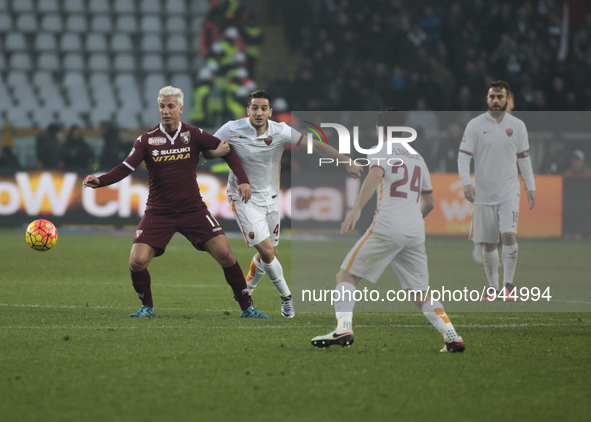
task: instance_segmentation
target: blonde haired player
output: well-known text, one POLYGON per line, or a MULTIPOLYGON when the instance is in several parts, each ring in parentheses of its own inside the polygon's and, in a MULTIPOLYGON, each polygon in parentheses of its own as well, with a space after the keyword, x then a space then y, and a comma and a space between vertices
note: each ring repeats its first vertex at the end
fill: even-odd
POLYGON ((153 258, 163 255, 169 242, 176 232, 183 234, 197 250, 206 251, 219 263, 241 309, 240 318, 269 318, 252 307, 247 291, 246 283, 239 265, 223 231, 202 200, 196 174, 200 152, 212 150, 223 157, 240 180, 239 195, 246 203, 251 196, 251 190, 247 176, 237 156, 224 143, 195 126, 188 125, 180 121, 183 110, 183 91, 168 85, 160 90, 157 97, 161 122, 137 138, 129 155, 121 164, 99 177, 90 174, 84 179, 83 187, 101 188, 118 182, 131 174, 144 161, 149 175, 149 192, 145 212, 135 233, 129 261, 132 284, 143 306, 129 317, 150 318, 156 316, 151 289, 151 277, 148 267, 153 258))
MULTIPOLYGON (((356 284, 363 278, 375 284, 389 264, 393 268, 399 279, 402 287, 408 291, 422 292, 414 295, 414 303, 425 315, 433 326, 442 334, 445 344, 441 352, 462 352, 466 349, 463 340, 457 333, 439 301, 432 300, 428 293, 429 280, 425 244, 425 231, 423 218, 433 209, 435 203, 428 169, 420 154, 411 154, 403 146, 393 147, 391 156, 384 147, 380 152, 367 157, 382 163, 390 162, 393 166, 372 166, 351 212, 341 225, 341 234, 354 229, 362 210, 373 194, 377 192, 377 207, 372 225, 348 253, 336 277, 338 297, 335 306, 337 328, 328 334, 315 337, 311 340, 311 344, 322 349, 334 344, 345 346, 354 342, 352 322, 356 284)), ((378 130, 382 127, 403 125, 403 114, 394 108, 387 108, 378 113, 377 124, 378 130)))
MULTIPOLYGON (((263 89, 250 93, 246 110, 248 117, 226 123, 213 136, 227 141, 240 160, 250 181, 252 196, 248 203, 240 202, 236 175, 231 171, 228 178, 228 197, 236 220, 242 232, 248 247, 254 246, 257 251, 251 262, 250 271, 246 278, 249 294, 254 290, 262 277, 267 274, 281 295, 281 315, 289 319, 295 316, 292 295, 284 277, 282 267, 277 258, 280 233, 279 200, 279 181, 281 157, 285 147, 289 143, 299 145, 304 136, 284 123, 278 123, 268 119, 272 116, 271 98, 263 89)), ((350 158, 340 153, 335 149, 316 140, 312 142, 314 152, 322 156, 346 161, 350 158)), ((347 165, 346 170, 354 178, 359 177, 362 168, 355 165, 347 165)), ((217 158, 211 151, 205 151, 204 158, 217 158)))
POLYGON ((518 165, 526 184, 529 209, 533 208, 536 202, 535 183, 529 152, 529 146, 527 130, 523 121, 507 113, 511 90, 507 83, 500 80, 490 84, 487 95, 488 111, 471 120, 467 126, 459 148, 458 161, 458 170, 466 199, 473 203, 472 239, 475 244, 484 243, 483 264, 489 285, 488 294, 482 300, 493 300, 499 296, 498 266, 499 258, 497 247, 500 232, 503 245, 502 256, 504 278, 501 292, 506 301, 515 301, 513 281, 517 261, 518 249, 516 237, 519 212, 520 188, 517 169, 518 165), (474 157, 474 186, 470 178, 470 161, 474 157))

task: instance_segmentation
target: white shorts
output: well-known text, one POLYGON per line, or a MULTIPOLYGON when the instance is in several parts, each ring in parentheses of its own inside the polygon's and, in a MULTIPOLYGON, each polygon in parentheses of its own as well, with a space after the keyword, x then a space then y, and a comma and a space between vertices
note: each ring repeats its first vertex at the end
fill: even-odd
POLYGON ((517 233, 518 218, 519 210, 519 200, 508 200, 499 205, 473 205, 473 211, 471 227, 471 239, 475 243, 487 243, 496 244, 499 240, 499 233, 517 233))
POLYGON ((377 282, 389 263, 399 278, 402 288, 426 291, 428 287, 428 272, 427 257, 423 238, 405 236, 403 235, 389 236, 367 230, 364 235, 349 252, 340 268, 356 276, 364 278, 373 283, 377 282))
POLYGON ((278 201, 271 205, 265 206, 258 206, 249 201, 246 205, 241 201, 236 201, 229 198, 230 204, 236 220, 245 238, 248 247, 255 246, 270 237, 273 246, 277 246, 279 242, 280 224, 278 201))

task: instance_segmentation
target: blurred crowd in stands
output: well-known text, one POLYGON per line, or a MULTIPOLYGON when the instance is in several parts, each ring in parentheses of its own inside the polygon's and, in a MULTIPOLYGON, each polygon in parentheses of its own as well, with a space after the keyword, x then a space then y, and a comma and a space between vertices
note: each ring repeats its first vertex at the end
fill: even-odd
MULTIPOLYGON (((267 88, 271 96, 286 99, 290 110, 378 110, 386 105, 412 111, 485 110, 486 85, 501 78, 511 84, 516 111, 590 111, 591 105, 591 11, 586 0, 449 0, 430 1, 410 0, 376 0, 369 2, 346 0, 287 0, 277 3, 276 16, 282 20, 291 54, 302 54, 302 64, 292 79, 287 69, 280 69, 274 81, 267 88)), ((437 127, 437 117, 425 122, 430 113, 419 113, 420 121, 407 123, 422 128, 414 147, 422 153, 433 171, 456 172, 458 144, 463 132, 463 126, 437 127), (448 130, 448 141, 434 144, 429 133, 433 130, 448 130)), ((537 171, 541 173, 586 176, 583 150, 591 154, 590 142, 565 142, 558 133, 543 146, 544 153, 537 171)))
POLYGON ((369 2, 346 0, 287 0, 279 3, 290 50, 303 54, 303 63, 292 81, 284 72, 279 74, 271 92, 275 96, 285 97, 292 110, 375 110, 387 104, 395 104, 402 110, 481 110, 484 103, 483 89, 490 81, 503 79, 513 87, 518 110, 590 110, 591 103, 591 30, 586 0, 450 0, 430 1, 408 0, 376 0, 369 2))
MULTIPOLYGON (((264 87, 273 99, 274 120, 290 122, 290 110, 378 110, 387 105, 410 111, 408 125, 417 128, 420 136, 413 145, 421 152, 434 172, 457 172, 457 149, 466 123, 441 124, 430 110, 440 111, 485 110, 486 85, 493 80, 503 79, 511 85, 516 111, 590 111, 591 107, 591 22, 587 0, 379 0, 365 1, 343 0, 284 0, 266 2, 272 23, 283 25, 289 52, 302 57, 299 69, 280 68, 275 79, 264 87), (448 132, 445 137, 434 144, 432 133, 448 132)), ((261 0, 213 0, 201 32, 198 53, 204 62, 196 77, 195 91, 184 95, 193 97, 193 106, 185 111, 185 120, 198 126, 214 130, 226 121, 243 117, 248 94, 257 88, 255 71, 263 37, 260 24, 261 0)), ((108 170, 122 161, 131 149, 134 140, 127 131, 105 121, 101 126, 102 154, 95 154, 85 141, 79 128, 69 127, 67 137, 60 125, 52 124, 36 140, 38 162, 41 167, 73 171, 108 170)), ((585 155, 591 154, 591 141, 565 141, 559 133, 545 143, 536 172, 581 177, 591 177, 585 165, 585 155)), ((2 148, 0 156, 0 168, 3 172, 20 166, 9 148, 2 148)), ((284 169, 289 169, 289 153, 283 159, 284 169)))
POLYGON ((188 116, 191 123, 201 127, 211 128, 222 124, 229 120, 241 118, 244 114, 246 100, 249 93, 256 89, 255 72, 262 36, 258 13, 260 9, 258 2, 234 0, 211 1, 211 7, 202 29, 199 45, 199 55, 204 59, 204 65, 196 76, 196 87, 193 93, 195 103, 188 116))

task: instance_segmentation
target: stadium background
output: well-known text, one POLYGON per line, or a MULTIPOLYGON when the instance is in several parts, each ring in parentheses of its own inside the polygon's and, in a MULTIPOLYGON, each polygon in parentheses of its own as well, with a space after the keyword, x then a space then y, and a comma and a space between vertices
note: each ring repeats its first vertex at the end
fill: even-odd
MULTIPOLYGON (((418 129, 420 139, 413 145, 425 158, 446 204, 426 226, 430 234, 465 234, 470 221, 469 205, 455 191, 457 147, 464 125, 448 124, 429 111, 485 110, 486 84, 502 78, 512 86, 517 111, 549 111, 588 112, 591 102, 591 44, 588 1, 478 1, 311 1, 65 0, 0 0, 0 121, 2 125, 0 168, 0 226, 22 226, 40 214, 59 225, 136 226, 147 194, 146 172, 139 170, 113 190, 84 191, 80 188, 83 175, 109 170, 126 156, 136 136, 159 121, 155 99, 158 88, 172 83, 185 91, 184 121, 196 124, 212 133, 225 121, 243 116, 246 96, 255 88, 266 89, 274 100, 275 119, 290 122, 292 110, 375 110, 390 104, 408 111, 409 125, 418 129)), ((537 179, 539 188, 559 199, 549 211, 539 206, 540 220, 532 219, 523 234, 530 237, 590 236, 591 174, 583 169, 573 177, 563 177, 573 158, 591 154, 587 131, 559 132, 547 130, 530 137, 535 174, 556 175, 537 179)), ((236 229, 224 192, 227 166, 214 162, 199 168, 199 181, 208 206, 229 232, 236 229)), ((287 150, 282 162, 282 228, 291 227, 291 171, 297 171, 298 163, 287 150)), ((344 186, 333 186, 342 193, 344 186)))
MULTIPOLYGON (((421 113, 483 111, 486 82, 501 78, 508 79, 516 93, 516 114, 536 107, 587 116, 589 105, 589 27, 586 1, 427 1, 87 0, 0 0, 0 127, 0 420, 13 421, 257 420, 432 421, 449 415, 458 421, 518 421, 565 420, 586 422, 591 411, 589 349, 589 261, 591 241, 521 239, 516 284, 520 288, 552 286, 552 301, 544 312, 515 312, 514 303, 479 303, 481 312, 456 312, 450 300, 444 306, 469 347, 463 355, 440 354, 442 340, 420 312, 405 312, 397 305, 388 312, 355 312, 355 346, 314 350, 308 341, 334 326, 333 312, 299 312, 294 320, 280 317, 276 289, 264 278, 255 292, 256 307, 272 316, 269 320, 241 319, 216 261, 196 252, 184 238, 173 238, 165 255, 150 267, 158 317, 138 320, 126 316, 139 305, 127 275, 130 239, 146 192, 145 172, 137 171, 116 189, 81 190, 82 177, 90 171, 104 171, 123 160, 137 134, 157 123, 156 90, 170 82, 186 92, 185 118, 211 130, 242 113, 244 96, 256 86, 273 94, 276 117, 291 118, 290 110, 374 110, 386 104, 421 113), (24 241, 24 226, 39 215, 47 216, 61 230, 57 247, 46 253, 33 252, 24 241), (72 124, 79 124, 89 149, 79 142, 75 130, 69 143, 65 140, 72 124), (78 230, 79 226, 122 227, 126 230, 78 230)), ((577 216, 583 224, 591 213, 581 211, 589 199, 589 177, 563 178, 575 150, 589 156, 589 137, 580 131, 548 132, 531 142, 539 190, 542 177, 556 178, 550 192, 564 221, 558 222, 563 235, 577 216)), ((429 236, 427 243, 432 288, 484 288, 483 266, 471 261, 472 245, 463 237, 429 236)), ((343 257, 358 237, 337 241, 292 241, 283 235, 279 255, 290 286, 298 281, 296 270, 318 274, 325 289, 333 288, 334 269, 327 257, 343 257), (294 258, 297 247, 315 255, 314 259, 299 266, 294 258)), ((436 129, 419 127, 440 195, 456 179, 455 164, 462 125, 450 127, 438 120, 436 129)), ((216 160, 203 167, 199 180, 205 196, 223 213, 224 168, 216 160)), ((245 272, 253 252, 238 238, 228 240, 245 272)), ((452 227, 468 223, 469 211, 455 190, 453 207, 465 220, 452 219, 452 227)), ((294 166, 285 154, 282 182, 287 193, 294 166)), ((400 287, 390 269, 379 286, 400 287)), ((586 236, 579 224, 569 236, 586 236)), ((533 219, 527 213, 520 223, 520 230, 533 219)), ((327 185, 345 195, 347 186, 327 185)), ((227 218, 222 222, 232 231, 236 222, 227 218)), ((533 230, 547 229, 545 220, 533 230)))

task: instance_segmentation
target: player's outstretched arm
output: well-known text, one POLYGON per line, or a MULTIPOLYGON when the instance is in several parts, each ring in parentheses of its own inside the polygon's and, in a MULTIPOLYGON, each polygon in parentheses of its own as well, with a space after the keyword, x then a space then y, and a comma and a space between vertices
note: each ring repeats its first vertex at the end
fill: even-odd
POLYGON ((141 163, 144 157, 144 146, 141 141, 142 136, 139 136, 136 140, 133 148, 128 157, 120 164, 98 178, 94 176, 87 176, 84 181, 83 186, 95 188, 108 186, 118 182, 131 174, 141 163))
POLYGON ((99 179, 95 176, 91 175, 87 175, 83 182, 83 187, 86 187, 95 188, 99 186, 99 179))
POLYGON ((359 178, 363 170, 363 166, 358 165, 351 161, 351 158, 343 154, 341 154, 334 148, 326 144, 322 143, 317 140, 313 140, 313 152, 323 157, 330 158, 343 162, 352 163, 350 164, 346 164, 346 169, 350 176, 354 178, 359 178))
POLYGON ((201 156, 209 160, 218 158, 227 155, 230 151, 230 147, 227 140, 221 140, 217 148, 215 149, 206 149, 201 151, 201 156))
MULTIPOLYGON (((232 171, 235 175, 239 186, 243 184, 249 185, 248 186, 249 193, 250 191, 249 179, 236 153, 230 149, 229 153, 221 157, 228 165, 232 171)), ((244 199, 242 195, 240 196, 244 199)))
POLYGON ((384 170, 380 167, 375 166, 371 168, 366 178, 363 183, 356 201, 350 214, 345 219, 341 225, 341 233, 343 234, 350 230, 354 230, 356 224, 360 217, 362 210, 376 190, 384 174, 384 170))

